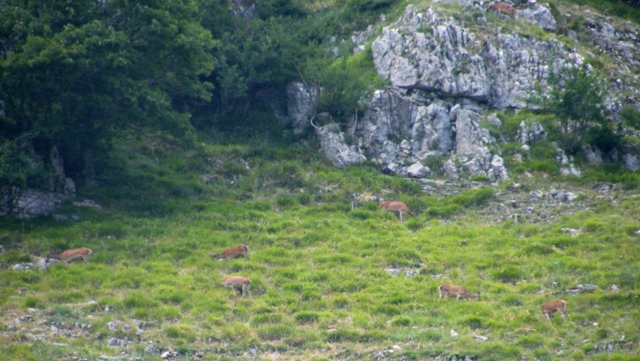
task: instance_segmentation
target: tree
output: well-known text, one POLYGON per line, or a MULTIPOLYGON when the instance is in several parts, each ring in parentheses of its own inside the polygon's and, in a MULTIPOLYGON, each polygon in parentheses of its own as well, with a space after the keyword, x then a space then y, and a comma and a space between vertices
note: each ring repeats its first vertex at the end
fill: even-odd
POLYGON ((597 128, 603 131, 611 130, 605 116, 604 99, 604 88, 597 74, 590 72, 585 68, 575 68, 568 71, 558 80, 556 89, 551 92, 548 101, 547 110, 555 114, 558 120, 558 139, 561 147, 569 154, 577 154, 584 143, 590 140, 589 128, 597 128))
POLYGON ((1 57, 0 62, 0 100, 3 104, 0 137, 5 143, 27 135, 39 156, 45 156, 53 145, 57 146, 65 161, 70 176, 79 176, 89 164, 109 149, 112 138, 124 130, 152 126, 180 135, 190 132, 189 114, 177 111, 173 104, 175 100, 187 97, 209 99, 211 84, 201 81, 200 76, 211 73, 215 59, 210 50, 218 44, 199 22, 199 3, 193 0, 165 2, 159 1, 66 1, 6 0, 0 8, 1 57))

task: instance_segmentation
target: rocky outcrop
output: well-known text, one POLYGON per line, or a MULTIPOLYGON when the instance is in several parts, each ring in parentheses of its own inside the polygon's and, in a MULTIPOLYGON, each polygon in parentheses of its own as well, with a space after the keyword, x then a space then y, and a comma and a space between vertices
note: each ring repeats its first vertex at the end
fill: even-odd
POLYGON ((454 20, 442 18, 431 8, 421 13, 409 5, 400 23, 382 29, 382 35, 373 42, 372 49, 375 67, 379 74, 397 88, 426 90, 441 96, 472 99, 495 108, 523 108, 528 106, 527 100, 537 84, 545 84, 549 76, 559 74, 564 68, 582 64, 583 58, 572 49, 555 40, 541 40, 522 36, 516 33, 508 34, 499 32, 477 35, 454 20))
POLYGON ((342 133, 333 123, 325 126, 316 128, 316 134, 320 142, 321 148, 326 156, 330 159, 335 166, 339 168, 343 168, 350 165, 359 163, 367 159, 354 146, 350 146, 346 144, 344 133, 342 133))
MULTIPOLYGON (((0 216, 14 217, 28 219, 45 214, 51 214, 56 207, 64 201, 76 195, 76 186, 74 181, 70 178, 66 177, 64 170, 64 163, 56 147, 52 147, 50 154, 50 163, 53 169, 53 174, 49 182, 47 189, 23 189, 16 187, 3 187, 0 192, 0 216)), ((38 166, 39 161, 36 157, 32 157, 33 167, 38 166)))
POLYGON ((518 16, 529 20, 543 29, 549 31, 557 31, 557 24, 547 4, 538 4, 535 0, 531 0, 527 2, 527 7, 518 11, 517 14, 518 16))
POLYGON ((307 86, 303 83, 299 83, 290 83, 287 87, 287 101, 288 116, 295 134, 299 134, 303 132, 304 128, 308 126, 313 115, 313 109, 315 105, 318 93, 318 89, 307 86))
MULTIPOLYGON (((430 173, 418 171, 428 157, 453 156, 440 170, 453 179, 482 175, 493 181, 507 180, 509 176, 495 140, 482 125, 488 123, 499 128, 502 122, 494 115, 485 115, 492 110, 536 108, 536 103, 530 101, 531 95, 542 89, 550 89, 549 78, 562 75, 566 69, 584 65, 584 58, 576 50, 554 39, 537 38, 513 32, 505 33, 501 28, 476 34, 474 24, 465 24, 458 18, 441 16, 436 4, 425 9, 409 6, 398 21, 384 28, 371 45, 374 66, 379 75, 390 82, 389 88, 375 91, 364 114, 348 123, 343 133, 339 130, 316 130, 325 153, 336 165, 340 167, 367 159, 381 165, 382 171, 421 178, 430 173), (350 146, 344 142, 348 137, 350 146)), ((637 48, 637 32, 616 30, 610 25, 586 18, 584 22, 596 44, 615 55, 622 65, 626 59, 631 61, 627 68, 636 66, 640 52, 630 51, 637 48)), ((289 116, 296 130, 309 122, 317 93, 296 85, 289 88, 289 116)), ((508 20, 518 22, 529 21, 548 31, 557 31, 557 25, 548 6, 530 0, 513 2, 517 9, 517 17, 508 20)), ((546 130, 538 123, 522 122, 517 136, 522 146, 522 153, 515 156, 517 162, 528 156, 530 144, 546 138, 546 130)), ((487 7, 480 2, 469 0, 448 0, 481 14, 487 7)), ((559 158, 564 174, 578 176, 580 172, 570 159, 559 158)), ((640 155, 617 155, 629 169, 638 169, 640 155)), ((625 89, 621 82, 609 98, 607 108, 614 110, 620 106, 614 98, 625 89)), ((595 163, 603 158, 594 149, 588 158, 595 163)), ((370 37, 373 32, 368 29, 355 39, 370 37)))

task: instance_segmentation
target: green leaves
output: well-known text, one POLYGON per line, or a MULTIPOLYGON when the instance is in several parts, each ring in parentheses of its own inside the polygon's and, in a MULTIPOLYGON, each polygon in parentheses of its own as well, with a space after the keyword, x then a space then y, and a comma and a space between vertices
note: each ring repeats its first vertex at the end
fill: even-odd
POLYGON ((212 38, 211 33, 200 25, 198 15, 198 2, 142 2, 113 1, 106 4, 87 1, 76 2, 56 1, 45 4, 10 0, 0 10, 0 32, 7 41, 3 44, 4 56, 0 61, 0 98, 6 106, 4 120, 0 125, 0 137, 12 139, 27 132, 35 134, 36 151, 45 157, 51 146, 56 145, 63 155, 69 175, 75 177, 98 158, 104 158, 104 151, 109 149, 112 137, 128 129, 151 126, 184 138, 190 133, 189 113, 175 107, 187 99, 210 99, 211 84, 199 80, 212 72, 214 61, 211 51, 217 44, 212 38))

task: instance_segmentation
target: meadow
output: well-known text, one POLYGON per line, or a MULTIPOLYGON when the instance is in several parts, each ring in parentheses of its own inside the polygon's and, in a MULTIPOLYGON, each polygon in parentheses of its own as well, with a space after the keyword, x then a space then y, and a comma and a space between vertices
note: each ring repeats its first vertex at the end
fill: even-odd
MULTIPOLYGON (((374 165, 367 164, 342 170, 333 168, 309 146, 237 145, 203 145, 195 150, 173 146, 141 146, 153 142, 131 142, 121 169, 111 174, 112 184, 82 188, 79 199, 90 198, 103 206, 103 211, 65 205, 56 213, 79 218, 60 222, 49 216, 32 220, 0 219, 0 244, 6 249, 0 256, 0 360, 81 360, 115 359, 160 360, 166 351, 175 360, 330 360, 385 359, 418 360, 433 358, 487 360, 633 360, 639 357, 640 252, 638 195, 635 185, 598 170, 580 180, 565 178, 544 167, 513 173, 512 180, 495 186, 481 180, 460 183, 455 194, 426 194, 418 181, 380 174, 374 165), (498 217, 487 209, 513 191, 514 182, 525 197, 529 191, 570 188, 579 195, 580 210, 564 204, 548 209, 557 216, 544 223, 498 217), (28 261, 28 253, 41 255, 76 247, 90 247, 95 253, 88 263, 57 264, 43 272, 11 270, 13 264, 28 261), (355 195, 370 195, 404 201, 414 212, 405 223, 392 213, 380 211, 377 201, 355 202, 355 195), (437 300, 437 287, 444 283, 462 285, 472 292, 481 292, 481 300, 437 300), (250 277, 253 297, 244 297, 218 285, 227 274, 250 277), (547 324, 540 310, 542 303, 559 298, 567 301, 568 318, 555 313, 547 324), (249 245, 249 259, 213 260, 210 255, 240 244, 249 245), (580 284, 597 285, 596 291, 555 295, 580 284), (621 185, 604 195, 597 191, 596 183, 621 185), (564 228, 580 229, 581 233, 573 238, 564 228)), ((544 200, 530 201, 530 207, 543 208, 544 200)), ((630 172, 624 179, 637 179, 630 172)))

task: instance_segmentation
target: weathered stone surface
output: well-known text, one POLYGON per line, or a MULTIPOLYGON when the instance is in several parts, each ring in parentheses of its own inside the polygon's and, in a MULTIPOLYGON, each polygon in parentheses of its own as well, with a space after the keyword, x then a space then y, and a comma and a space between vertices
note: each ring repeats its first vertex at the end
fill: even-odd
POLYGON ((518 10, 518 16, 527 19, 536 24, 545 30, 550 31, 557 31, 557 25, 555 20, 547 4, 543 4, 541 5, 534 1, 533 0, 530 7, 524 9, 518 10))
POLYGON ((523 37, 516 34, 505 34, 501 33, 483 34, 484 40, 479 41, 476 35, 454 20, 442 18, 430 8, 425 11, 418 11, 410 5, 399 23, 383 28, 382 35, 372 43, 374 63, 379 74, 390 81, 395 88, 420 89, 436 93, 442 96, 474 99, 496 108, 514 107, 519 108, 527 107, 526 100, 536 84, 545 84, 550 75, 557 74, 565 67, 583 64, 583 58, 573 50, 554 40, 547 41, 523 37))
POLYGON ((414 178, 422 178, 430 174, 431 172, 429 168, 424 166, 421 163, 417 162, 407 168, 407 172, 406 170, 408 176, 414 178))
POLYGON ((287 87, 287 94, 288 104, 287 102, 288 115, 293 127, 294 133, 298 134, 302 133, 309 124, 318 94, 318 90, 307 87, 304 83, 290 83, 287 87))
POLYGON ((331 160, 334 165, 339 168, 343 168, 347 166, 365 161, 366 157, 354 146, 350 146, 346 144, 344 133, 342 132, 333 125, 328 125, 322 127, 316 128, 316 134, 320 142, 321 148, 326 156, 331 160))
MULTIPOLYGON (((486 175, 492 181, 506 180, 509 176, 500 154, 493 154, 495 140, 481 125, 485 122, 498 127, 503 126, 495 114, 485 115, 498 109, 536 109, 540 104, 528 100, 538 89, 551 90, 550 77, 561 76, 566 69, 583 65, 585 60, 576 50, 552 38, 546 39, 522 35, 516 32, 505 33, 501 28, 480 34, 474 33, 464 19, 440 15, 436 5, 425 9, 409 5, 399 20, 384 28, 372 44, 373 63, 378 74, 390 82, 391 87, 375 91, 366 111, 348 122, 344 131, 330 131, 323 127, 316 131, 320 138, 323 151, 336 166, 342 167, 368 159, 379 164, 384 172, 421 178, 403 164, 415 164, 431 156, 451 156, 443 170, 452 179, 476 175, 486 175)), ((638 28, 631 24, 622 29, 613 27, 607 18, 588 13, 583 17, 590 37, 611 55, 618 66, 628 72, 640 69, 640 56, 638 50, 638 28)), ((289 87, 289 117, 298 133, 308 123, 318 91, 308 91, 301 83, 289 87)), ((532 21, 548 31, 555 31, 556 25, 548 6, 532 0, 518 0, 511 2, 518 8, 518 16, 511 21, 532 21)), ((514 155, 513 160, 523 162, 529 155, 529 145, 546 138, 546 131, 538 122, 523 121, 517 138, 522 144, 522 153, 514 155)), ((617 98, 624 91, 631 102, 639 94, 627 82, 630 76, 611 83, 606 102, 606 109, 616 111, 621 108, 617 98)), ((640 168, 640 154, 626 154, 606 154, 607 159, 624 160, 628 169, 640 168)), ((565 154, 558 154, 562 174, 580 176, 581 172, 565 154)), ((474 0, 446 0, 484 12, 487 4, 474 0)), ((354 35, 354 43, 361 45, 375 33, 370 30, 354 35)), ((586 157, 592 163, 602 162, 602 155, 592 150, 586 157)))

